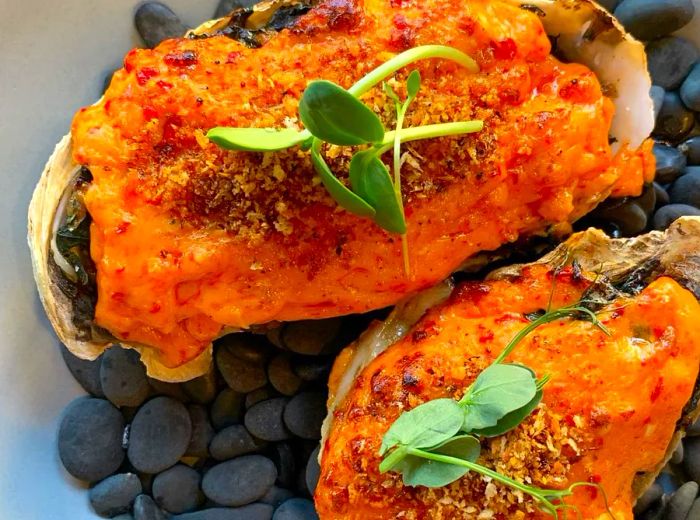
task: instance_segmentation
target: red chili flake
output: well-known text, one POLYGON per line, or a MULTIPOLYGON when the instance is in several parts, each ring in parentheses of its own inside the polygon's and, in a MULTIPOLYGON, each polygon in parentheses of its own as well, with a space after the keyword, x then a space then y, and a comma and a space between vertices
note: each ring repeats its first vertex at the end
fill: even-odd
POLYGON ((111 298, 116 301, 123 301, 125 298, 125 294, 121 292, 114 292, 111 294, 111 298))
POLYGON ((389 42, 390 48, 397 51, 403 51, 415 46, 416 35, 414 28, 404 15, 396 14, 393 20, 394 27, 391 32, 389 42))
POLYGON ((404 29, 410 26, 405 16, 401 14, 396 14, 393 19, 393 23, 396 28, 399 29, 404 29))
POLYGON ((402 8, 408 6, 410 2, 410 0, 390 0, 390 6, 393 8, 402 8))
POLYGON ((492 341, 494 337, 494 332, 489 330, 481 335, 480 334, 479 341, 480 343, 484 343, 492 341))
POLYGON ((111 100, 107 100, 104 106, 105 111, 109 112, 110 108, 111 108, 112 100, 110 99, 111 100))
POLYGON ((418 343, 422 341, 428 337, 428 333, 424 330, 415 330, 412 335, 412 339, 413 343, 418 343))
POLYGON ((130 335, 130 333, 128 332, 123 332, 122 331, 121 336, 124 339, 128 339, 130 335))
POLYGON ((149 311, 152 314, 154 314, 160 311, 161 309, 161 305, 157 303, 154 303, 151 307, 149 311))
POLYGON ((158 117, 158 111, 153 107, 149 105, 143 106, 143 110, 144 120, 145 118, 147 122, 158 117))
POLYGON ((137 81, 139 85, 144 86, 148 81, 150 79, 158 75, 160 70, 150 67, 144 67, 137 72, 137 81))
POLYGON ((122 266, 114 270, 116 274, 120 274, 124 272, 126 267, 122 266))
POLYGON ((663 377, 659 377, 655 386, 650 395, 650 399, 652 403, 656 401, 659 397, 662 391, 663 387, 663 377))
POLYGON ((648 425, 651 421, 651 416, 647 417, 643 420, 642 425, 644 426, 648 425))
POLYGON ((164 58, 165 63, 172 66, 181 67, 186 67, 196 65, 198 62, 198 58, 196 52, 191 50, 185 50, 185 51, 169 53, 164 58))
POLYGON ((163 80, 159 80, 156 84, 157 84, 157 86, 166 91, 167 91, 173 88, 173 84, 165 81, 163 80))
POLYGON ((458 24, 458 28, 466 33, 467 35, 472 36, 476 29, 476 22, 473 18, 469 17, 465 17, 460 20, 458 24))
POLYGON ((129 51, 125 57, 124 63, 124 67, 127 73, 131 73, 134 69, 134 62, 136 57, 137 51, 136 49, 131 49, 133 50, 129 51))
POLYGON ((239 51, 233 51, 235 52, 230 52, 227 57, 226 64, 231 64, 235 63, 241 56, 243 54, 239 51))
POLYGON ((625 411, 620 412, 620 417, 625 420, 629 420, 635 413, 635 411, 634 409, 630 409, 625 411))
POLYGON ((593 475, 588 478, 588 482, 597 484, 601 482, 602 481, 602 477, 600 475, 596 474, 597 475, 593 475))
POLYGON ((517 54, 517 45, 513 39, 508 38, 501 41, 492 41, 490 45, 494 55, 494 57, 500 60, 510 60, 514 59, 517 54))
POLYGON ((125 233, 128 229, 131 223, 127 222, 122 222, 116 227, 115 232, 117 234, 121 234, 125 233))

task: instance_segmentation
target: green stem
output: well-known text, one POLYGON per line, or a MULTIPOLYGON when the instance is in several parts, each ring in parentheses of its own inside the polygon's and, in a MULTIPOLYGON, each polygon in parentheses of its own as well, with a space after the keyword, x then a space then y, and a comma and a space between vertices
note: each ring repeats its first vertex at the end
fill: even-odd
POLYGON ((556 518, 558 507, 550 501, 544 493, 556 496, 559 501, 564 497, 573 494, 568 490, 542 490, 538 488, 533 488, 481 465, 476 463, 454 457, 429 452, 414 448, 407 448, 408 454, 418 457, 437 462, 464 467, 482 475, 487 476, 512 488, 526 493, 536 499, 541 507, 556 518))
POLYGON ((413 48, 394 57, 381 65, 366 75, 351 87, 348 91, 355 96, 359 97, 368 91, 386 78, 402 68, 414 62, 430 58, 439 58, 451 60, 461 65, 474 73, 479 72, 479 66, 470 56, 454 48, 440 45, 427 45, 413 48))
MULTIPOLYGON (((406 128, 400 131, 400 139, 402 143, 413 141, 441 137, 452 136, 482 131, 484 125, 482 120, 471 121, 437 124, 406 128)), ((379 146, 378 156, 389 150, 394 146, 397 131, 386 132, 383 140, 379 146)))
POLYGON ((390 471, 400 462, 405 458, 408 452, 406 447, 400 446, 397 448, 388 455, 384 459, 380 464, 380 472, 384 473, 390 471))
MULTIPOLYGON (((405 210, 403 202, 401 179, 401 156, 400 152, 402 139, 401 138, 401 131, 403 126, 407 105, 398 109, 397 116, 396 132, 394 142, 394 188, 395 194, 400 210, 405 223, 405 210)), ((410 277, 410 264, 408 242, 408 237, 406 232, 401 235, 402 241, 402 251, 404 263, 405 276, 410 277)))

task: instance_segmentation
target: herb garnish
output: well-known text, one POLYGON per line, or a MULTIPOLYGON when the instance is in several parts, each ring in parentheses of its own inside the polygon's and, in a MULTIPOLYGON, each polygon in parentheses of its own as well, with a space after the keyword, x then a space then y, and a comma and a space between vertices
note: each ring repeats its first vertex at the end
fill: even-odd
POLYGON ((408 98, 402 103, 393 90, 385 85, 385 91, 397 105, 397 129, 387 133, 379 117, 358 98, 391 75, 410 64, 424 59, 439 58, 451 60, 473 72, 479 72, 479 67, 471 57, 454 48, 440 45, 428 45, 414 48, 395 56, 369 73, 347 90, 329 81, 317 80, 310 82, 303 94, 299 104, 299 116, 306 130, 263 128, 238 128, 216 127, 208 132, 207 137, 221 147, 229 150, 271 152, 298 146, 310 151, 313 165, 327 191, 340 206, 358 216, 371 218, 374 222, 387 231, 404 235, 404 255, 407 273, 408 269, 407 245, 405 240, 406 226, 400 180, 400 144, 404 142, 478 132, 483 128, 483 121, 454 122, 403 129, 403 121, 410 104, 416 96, 420 87, 420 75, 415 71, 409 75, 407 86, 408 98), (350 188, 341 182, 330 169, 322 154, 323 143, 341 146, 370 146, 355 153, 350 164, 350 188), (394 148, 394 180, 380 156, 394 148))
POLYGON ((515 336, 491 365, 481 372, 459 401, 448 398, 432 400, 401 414, 385 434, 379 453, 383 458, 379 468, 382 473, 390 471, 401 473, 405 485, 414 486, 441 487, 452 483, 471 471, 481 474, 512 488, 526 493, 535 499, 541 510, 558 519, 558 511, 578 510, 574 507, 563 502, 565 498, 572 495, 577 487, 588 486, 600 489, 605 500, 606 509, 611 516, 604 490, 597 483, 577 482, 562 490, 540 488, 522 483, 477 463, 481 449, 480 438, 503 435, 520 424, 541 402, 544 388, 550 376, 538 379, 534 371, 524 365, 503 363, 505 359, 522 340, 539 326, 556 320, 569 317, 587 319, 607 335, 611 334, 593 312, 579 303, 547 312, 530 323, 515 336))

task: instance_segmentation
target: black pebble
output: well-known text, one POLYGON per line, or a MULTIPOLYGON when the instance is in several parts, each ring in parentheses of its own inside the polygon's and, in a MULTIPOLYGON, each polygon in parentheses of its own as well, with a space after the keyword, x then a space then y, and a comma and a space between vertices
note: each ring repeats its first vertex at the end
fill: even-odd
POLYGON ((100 482, 89 491, 89 498, 91 505, 97 514, 104 517, 110 518, 128 511, 135 499, 142 491, 141 483, 137 475, 130 473, 124 473, 111 476, 100 482))
POLYGON ((216 10, 214 14, 214 18, 220 18, 225 16, 232 12, 235 9, 243 7, 250 7, 254 5, 261 0, 221 0, 218 5, 216 10))
POLYGON ((171 520, 271 520, 273 513, 273 507, 266 504, 253 504, 242 507, 234 508, 214 508, 186 514, 171 517, 171 520))
POLYGON ((693 520, 700 519, 700 498, 697 498, 694 502, 690 510, 686 519, 687 520, 693 520))
POLYGON ((685 26, 692 20, 695 10, 692 0, 623 0, 615 10, 614 14, 629 32, 637 38, 643 40, 651 40, 665 36, 685 26))
POLYGON ((307 463, 305 476, 307 489, 310 495, 313 496, 320 477, 320 466, 318 460, 320 449, 319 445, 311 454, 307 463))
POLYGON ((260 499, 261 504, 262 503, 268 504, 275 508, 287 500, 294 497, 294 493, 286 489, 274 486, 260 499))
POLYGON ((598 3, 610 12, 613 12, 617 6, 620 2, 620 0, 600 0, 598 3))
POLYGON ((297 466, 293 450, 290 444, 286 442, 281 442, 272 445, 267 454, 274 463, 277 470, 277 483, 283 487, 288 488, 293 488, 296 483, 297 466))
POLYGON ((699 419, 689 427, 686 430, 686 432, 687 436, 691 437, 700 436, 700 419, 699 419))
POLYGON ((609 199, 600 206, 590 215, 599 226, 605 229, 605 225, 613 224, 617 229, 620 236, 633 236, 638 234, 646 228, 648 219, 647 214, 634 199, 609 199))
POLYGON ((688 164, 691 165, 700 165, 700 136, 695 136, 690 138, 683 143, 677 148, 681 151, 686 155, 688 164))
POLYGON ((60 348, 63 359, 66 365, 73 376, 86 392, 96 397, 104 397, 100 382, 100 376, 101 356, 93 361, 85 360, 81 359, 74 355, 61 343, 60 348))
POLYGON ((692 42, 681 37, 671 36, 654 41, 647 45, 648 67, 654 84, 658 85, 667 90, 675 90, 680 86, 699 56, 698 50, 692 42))
POLYGON ((152 491, 153 497, 159 506, 171 513, 181 513, 193 511, 201 504, 203 498, 200 492, 200 475, 196 470, 185 465, 179 464, 157 475, 153 482, 153 487, 152 491))
MULTIPOLYGON (((684 216, 700 216, 700 210, 692 206, 681 204, 669 204, 659 209, 655 214, 653 220, 653 227, 657 230, 662 230, 666 229, 677 219, 684 216)), ((700 478, 700 473, 698 475, 700 478)))
POLYGON ((221 374, 230 388, 241 393, 247 393, 263 387, 267 384, 267 378, 265 367, 269 350, 260 340, 255 340, 239 334, 232 334, 225 337, 218 343, 216 353, 216 364, 221 374))
POLYGON ((330 373, 332 367, 333 359, 331 358, 315 357, 301 357, 301 356, 293 361, 293 372, 304 381, 311 382, 326 379, 330 373))
POLYGON ((267 386, 262 388, 258 389, 246 394, 245 401, 245 406, 246 410, 258 403, 265 400, 280 396, 280 394, 270 386, 267 386))
POLYGON ((268 367, 268 374, 271 385, 283 395, 291 396, 297 393, 302 384, 301 378, 296 375, 292 369, 291 358, 288 354, 282 353, 273 358, 268 367))
POLYGON ((146 46, 152 48, 156 46, 162 41, 166 39, 175 38, 184 36, 187 29, 176 14, 167 6, 159 2, 146 2, 139 7, 135 14, 134 19, 137 30, 146 46))
POLYGON ((700 165, 693 167, 688 167, 685 174, 678 178, 673 184, 669 190, 669 194, 671 203, 678 204, 685 204, 700 208, 700 165))
POLYGON ((654 483, 649 488, 643 495, 639 498, 634 506, 634 513, 636 517, 645 511, 653 504, 662 497, 663 493, 663 489, 658 483, 654 483))
POLYGON ((202 488, 208 499, 225 506, 242 506, 256 501, 264 496, 273 485, 277 477, 277 471, 272 461, 265 457, 258 455, 248 455, 224 462, 213 467, 205 474, 202 483, 202 488))
POLYGON ((67 471, 76 478, 91 482, 102 480, 116 471, 124 459, 124 451, 122 445, 122 438, 124 430, 124 421, 121 413, 107 400, 84 397, 75 400, 67 408, 59 429, 58 438, 58 449, 61 460, 67 471))
POLYGON ((209 457, 209 445, 215 433, 209 419, 209 415, 206 409, 200 405, 190 405, 188 408, 192 426, 192 435, 186 453, 187 456, 200 457, 209 457))
POLYGON ((657 85, 653 85, 650 90, 650 95, 652 99, 654 108, 654 113, 655 119, 658 118, 663 102, 665 94, 665 90, 661 87, 657 85))
POLYGON ((668 500, 668 496, 664 495, 661 500, 656 502, 638 517, 638 520, 664 520, 667 507, 668 500))
POLYGON ((276 398, 261 402, 251 407, 246 413, 244 419, 244 423, 249 432, 256 437, 260 439, 272 442, 277 442, 289 438, 289 433, 284 425, 283 416, 284 409, 288 401, 286 398, 276 398))
POLYGON ((207 404, 213 401, 217 394, 216 376, 212 368, 207 374, 183 383, 182 386, 185 393, 194 401, 200 404, 207 404))
POLYGON ((651 185, 646 185, 643 189, 642 194, 634 199, 634 201, 644 212, 647 216, 651 216, 655 208, 657 203, 656 198, 656 192, 655 188, 651 185))
POLYGON ((700 482, 700 437, 692 437, 685 440, 684 455, 684 461, 683 465, 689 477, 696 482, 700 482))
POLYGON ((656 205, 657 209, 661 207, 670 203, 670 198, 667 192, 661 185, 654 181, 653 185, 655 193, 656 205))
POLYGON ((677 92, 667 92, 664 97, 664 101, 657 119, 653 134, 659 138, 674 142, 681 140, 689 134, 695 124, 694 114, 686 108, 677 92))
POLYGON ((686 520, 688 514, 698 493, 698 484, 695 482, 687 482, 680 487, 671 497, 668 504, 666 513, 665 520, 686 520))
POLYGON ((293 498, 285 502, 276 509, 272 520, 314 520, 318 518, 313 502, 307 499, 301 498, 293 498))
POLYGON ((101 385, 106 397, 117 406, 135 407, 141 405, 149 395, 150 389, 144 366, 141 362, 139 353, 135 350, 122 348, 118 346, 113 346, 105 351, 102 357, 100 373, 101 385))
POLYGON ((166 517, 162 510, 161 511, 150 496, 143 494, 135 498, 133 509, 134 520, 166 520, 166 517))
POLYGON ((689 74, 682 84, 680 94, 682 100, 685 105, 692 110, 699 112, 700 110, 700 63, 697 63, 691 70, 689 74))
POLYGON ((656 161, 656 167, 655 180, 662 184, 668 184, 672 182, 682 174, 687 164, 687 159, 684 153, 673 147, 657 143, 653 147, 653 151, 656 161))
POLYGON ((217 431, 229 426, 241 423, 243 417, 245 396, 226 387, 217 397, 211 407, 211 420, 214 427, 217 431))
POLYGON ((177 383, 169 383, 150 378, 147 378, 152 391, 152 395, 157 396, 168 396, 183 402, 188 402, 189 398, 184 391, 181 384, 177 383))
POLYGON ((220 461, 228 460, 238 456, 256 452, 265 447, 266 443, 254 438, 243 425, 234 425, 226 428, 217 433, 211 442, 209 449, 212 457, 220 461))
POLYGON ((290 323, 285 326, 281 335, 281 340, 285 347, 294 352, 306 355, 318 355, 330 348, 334 343, 340 332, 342 325, 342 318, 333 318, 322 320, 308 320, 290 323))
POLYGON ((321 438, 321 427, 326 415, 326 394, 319 392, 302 392, 291 399, 285 408, 284 415, 285 424, 290 432, 304 439, 316 440, 321 438))
POLYGON ((169 397, 156 397, 148 402, 139 409, 132 423, 128 451, 128 458, 132 465, 139 471, 147 473, 158 473, 176 464, 179 459, 185 454, 191 438, 192 428, 189 413, 183 404, 169 397))

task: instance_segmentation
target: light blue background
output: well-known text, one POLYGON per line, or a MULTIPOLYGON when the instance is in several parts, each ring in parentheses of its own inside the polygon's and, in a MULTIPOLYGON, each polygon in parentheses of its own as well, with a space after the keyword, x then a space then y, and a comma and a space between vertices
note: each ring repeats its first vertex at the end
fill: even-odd
MULTIPOLYGON (((0 520, 85 520, 98 518, 89 509, 86 493, 62 471, 55 448, 55 435, 61 411, 80 391, 62 362, 55 337, 46 322, 34 287, 26 238, 26 213, 33 188, 54 146, 68 130, 72 115, 79 107, 92 103, 99 97, 104 74, 120 64, 124 54, 139 42, 131 23, 136 0, 0 0, 0 195, 0 352, 0 520)), ((212 17, 217 0, 167 0, 190 27, 212 17)))

